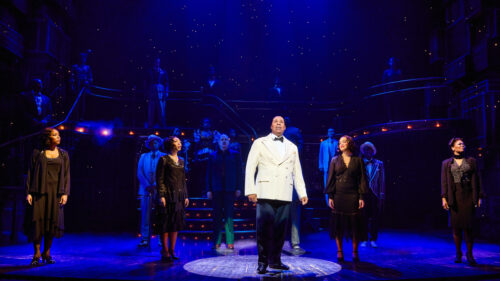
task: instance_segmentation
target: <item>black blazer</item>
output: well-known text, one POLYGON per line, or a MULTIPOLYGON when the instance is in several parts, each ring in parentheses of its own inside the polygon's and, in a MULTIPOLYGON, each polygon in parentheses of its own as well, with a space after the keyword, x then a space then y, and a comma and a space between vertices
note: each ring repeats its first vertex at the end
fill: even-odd
MULTIPOLYGON (((441 175, 441 197, 447 199, 448 205, 453 206, 455 203, 455 186, 453 176, 451 172, 451 166, 453 162, 454 158, 452 157, 447 159, 442 162, 441 175)), ((472 188, 472 193, 474 205, 478 205, 478 199, 484 197, 480 176, 477 166, 476 159, 472 157, 469 157, 464 159, 471 167, 470 173, 466 175, 462 180, 462 184, 470 184, 472 188)))
POLYGON ((217 151, 210 154, 208 162, 206 178, 206 186, 207 192, 225 191, 229 191, 242 190, 242 185, 243 179, 241 156, 239 152, 229 149, 224 153, 218 148, 217 151))

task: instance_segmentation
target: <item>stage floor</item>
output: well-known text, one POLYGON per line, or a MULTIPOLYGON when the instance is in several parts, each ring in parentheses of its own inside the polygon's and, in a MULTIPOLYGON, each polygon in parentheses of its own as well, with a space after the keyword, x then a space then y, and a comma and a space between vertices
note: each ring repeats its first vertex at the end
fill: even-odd
MULTIPOLYGON (((263 277, 255 274, 257 260, 255 240, 236 241, 234 252, 225 250, 224 246, 217 252, 211 249, 211 244, 206 241, 195 241, 179 240, 176 250, 181 259, 171 264, 161 262, 157 240, 153 240, 151 252, 146 248, 137 248, 138 238, 128 234, 106 235, 92 234, 67 234, 63 238, 55 240, 52 252, 57 264, 32 267, 28 265, 32 256, 32 245, 25 243, 0 247, 0 279, 38 280, 85 279, 130 280, 227 280, 231 279, 246 280, 257 279, 263 277)), ((326 231, 303 236, 301 246, 308 252, 301 256, 293 256, 283 253, 283 262, 291 266, 291 271, 267 273, 265 277, 289 280, 381 280, 450 278, 448 280, 500 280, 500 244, 476 243, 475 256, 479 265, 473 268, 465 263, 457 264, 453 263, 455 252, 451 234, 439 233, 414 233, 406 231, 384 231, 380 236, 378 248, 360 248, 361 263, 354 265, 351 261, 351 246, 346 241, 344 251, 347 262, 341 265, 336 263, 336 249, 334 241, 330 240, 326 231)), ((287 243, 285 249, 291 249, 287 243)))

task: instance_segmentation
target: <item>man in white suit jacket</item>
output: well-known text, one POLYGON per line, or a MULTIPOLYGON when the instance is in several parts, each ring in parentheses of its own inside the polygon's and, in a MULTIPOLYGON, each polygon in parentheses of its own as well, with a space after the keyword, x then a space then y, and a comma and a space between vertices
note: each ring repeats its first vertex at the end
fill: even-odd
POLYGON ((266 273, 268 264, 273 269, 286 270, 290 268, 281 262, 281 253, 289 220, 293 190, 294 186, 303 205, 307 204, 308 200, 300 163, 297 147, 282 135, 286 128, 284 120, 281 116, 275 116, 271 125, 271 132, 268 136, 259 138, 253 143, 247 159, 245 186, 245 194, 251 202, 257 202, 257 243, 259 259, 257 273, 262 274, 266 273), (256 177, 256 169, 258 169, 256 177))

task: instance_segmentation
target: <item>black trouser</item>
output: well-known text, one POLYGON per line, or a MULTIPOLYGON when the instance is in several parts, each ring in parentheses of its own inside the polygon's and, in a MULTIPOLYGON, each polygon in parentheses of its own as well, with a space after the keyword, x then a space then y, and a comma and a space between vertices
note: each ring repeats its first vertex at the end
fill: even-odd
POLYGON ((234 244, 234 228, 233 223, 234 211, 235 191, 214 191, 213 194, 213 201, 214 219, 213 217, 214 240, 215 244, 221 244, 221 235, 223 223, 223 219, 225 224, 226 236, 226 244, 234 244))
POLYGON ((366 222, 367 231, 370 237, 369 238, 370 241, 377 241, 379 229, 379 225, 381 212, 380 205, 379 207, 380 202, 378 198, 374 195, 372 191, 368 191, 365 196, 365 203, 364 214, 366 222))
POLYGON ((289 225, 290 206, 290 202, 284 201, 262 199, 258 199, 257 206, 257 218, 256 216, 257 233, 258 263, 277 265, 281 264, 281 252, 285 239, 285 235, 289 225))

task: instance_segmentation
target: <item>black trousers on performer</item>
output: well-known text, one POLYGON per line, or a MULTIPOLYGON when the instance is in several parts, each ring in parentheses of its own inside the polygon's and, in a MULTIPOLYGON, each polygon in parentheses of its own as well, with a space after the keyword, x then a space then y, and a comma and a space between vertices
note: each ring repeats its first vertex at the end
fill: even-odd
POLYGON ((365 207, 363 210, 364 213, 365 227, 367 227, 367 232, 369 235, 369 241, 377 241, 378 237, 380 219, 381 215, 381 208, 379 199, 375 196, 371 190, 366 193, 364 199, 365 203, 365 207))
POLYGON ((258 199, 257 206, 256 226, 257 236, 258 262, 267 265, 281 265, 281 253, 285 239, 285 235, 289 225, 290 215, 290 208, 291 202, 275 200, 258 199))

